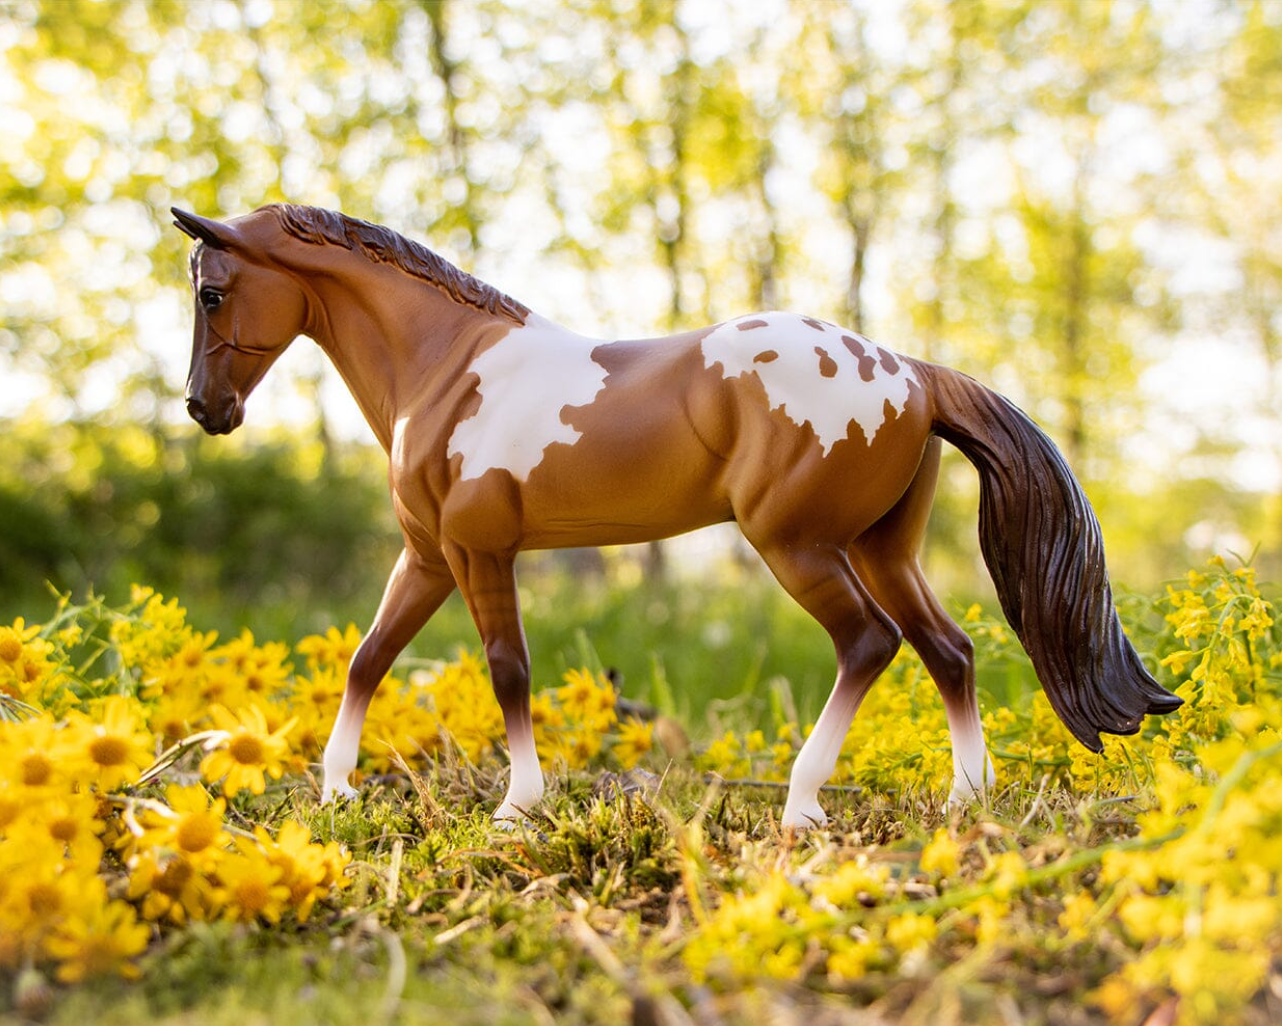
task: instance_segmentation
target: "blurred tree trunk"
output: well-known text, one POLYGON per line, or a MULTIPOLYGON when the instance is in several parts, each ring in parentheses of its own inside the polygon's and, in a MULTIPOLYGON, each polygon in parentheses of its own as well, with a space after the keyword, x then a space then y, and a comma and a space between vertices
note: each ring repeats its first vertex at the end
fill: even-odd
POLYGON ((793 100, 804 118, 827 144, 817 183, 837 211, 850 237, 851 257, 845 279, 843 320, 861 333, 871 330, 866 323, 864 293, 869 253, 877 226, 903 182, 885 166, 886 137, 890 131, 888 101, 893 85, 884 62, 867 43, 867 13, 855 5, 839 8, 803 7, 802 43, 812 59, 792 77, 793 100))
POLYGON ((429 48, 432 68, 442 86, 448 159, 444 167, 446 183, 453 182, 461 189, 463 200, 458 206, 461 222, 466 233, 468 253, 475 254, 480 248, 480 219, 477 208, 476 184, 470 172, 468 134, 462 126, 459 115, 461 64, 452 57, 449 39, 450 18, 455 7, 455 0, 421 0, 431 25, 429 48))

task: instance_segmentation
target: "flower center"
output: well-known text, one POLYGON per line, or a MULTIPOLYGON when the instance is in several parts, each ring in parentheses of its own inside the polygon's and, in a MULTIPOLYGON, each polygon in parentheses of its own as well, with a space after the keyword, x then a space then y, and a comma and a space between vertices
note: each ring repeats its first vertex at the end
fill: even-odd
POLYGON ((12 663, 17 661, 22 652, 22 644, 17 638, 10 635, 0 639, 0 659, 12 663))
POLYGON ((174 859, 168 863, 163 872, 155 881, 155 885, 158 890, 172 898, 177 899, 193 875, 193 870, 190 864, 182 859, 174 859))
POLYGON ((184 816, 176 832, 176 837, 179 847, 190 854, 201 851, 213 844, 218 832, 218 824, 211 816, 201 813, 184 816))
POLYGON ((50 835, 56 840, 63 843, 70 843, 74 841, 79 831, 79 823, 75 818, 68 816, 52 820, 49 824, 50 835))
POLYGON ((48 915, 60 910, 62 903, 61 896, 56 888, 51 884, 42 882, 32 886, 28 892, 28 901, 32 912, 38 915, 48 915))
POLYGON ((48 782, 52 773, 52 763, 43 753, 29 753, 22 761, 22 779, 25 786, 41 786, 48 782))
POLYGON ((247 912, 259 913, 267 904, 269 895, 267 886, 261 880, 244 880, 236 889, 237 904, 247 912))
POLYGON ((109 735, 95 738, 89 747, 89 753, 92 760, 97 764, 104 767, 117 766, 126 762, 128 755, 128 745, 123 739, 109 735))
POLYGON ((247 765, 262 764, 265 760, 264 747, 260 739, 248 734, 240 734, 231 740, 228 750, 232 758, 239 763, 247 765))

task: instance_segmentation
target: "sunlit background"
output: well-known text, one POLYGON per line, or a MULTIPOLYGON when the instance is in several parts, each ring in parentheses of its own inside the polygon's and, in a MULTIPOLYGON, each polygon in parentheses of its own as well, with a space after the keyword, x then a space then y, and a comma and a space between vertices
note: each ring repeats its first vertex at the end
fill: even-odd
MULTIPOLYGON (((903 352, 951 365, 991 383, 1029 411, 1061 445, 1101 513, 1115 581, 1148 589, 1217 552, 1255 556, 1263 578, 1278 577, 1282 502, 1282 3, 1054 2, 619 0, 379 2, 17 0, 0 6, 0 619, 50 609, 49 588, 123 595, 135 579, 175 594, 226 633, 248 618, 298 634, 348 616, 367 624, 399 541, 386 496, 383 459, 344 388, 308 340, 300 340, 250 401, 246 424, 233 439, 205 439, 181 410, 191 331, 185 237, 170 227, 170 204, 224 218, 278 199, 332 207, 398 229, 558 322, 602 338, 666 333, 758 309, 788 308, 847 324, 903 352)), ((677 545, 526 562, 527 588, 548 574, 577 587, 644 588, 658 578, 737 579, 760 572, 723 531, 677 545)), ((953 608, 988 593, 974 539, 977 486, 968 464, 952 458, 944 473, 925 563, 953 608)), ((659 630, 674 615, 659 592, 641 608, 659 630)))

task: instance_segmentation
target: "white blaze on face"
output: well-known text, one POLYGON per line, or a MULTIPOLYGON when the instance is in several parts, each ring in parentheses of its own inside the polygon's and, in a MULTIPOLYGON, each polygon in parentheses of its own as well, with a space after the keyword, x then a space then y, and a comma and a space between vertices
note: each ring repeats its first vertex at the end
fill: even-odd
POLYGON ((798 427, 809 422, 826 455, 835 443, 848 437, 851 420, 857 423, 869 445, 886 419, 885 403, 901 414, 907 402, 910 384, 918 384, 910 368, 899 358, 852 331, 796 314, 770 312, 738 318, 717 327, 701 342, 706 367, 719 363, 726 379, 754 373, 762 383, 772 408, 780 408, 798 427))
POLYGON ((447 456, 462 455, 461 480, 480 478, 490 469, 503 469, 523 481, 542 460, 546 448, 554 443, 573 444, 582 434, 561 420, 564 409, 590 404, 603 387, 607 372, 590 354, 602 342, 578 336, 532 314, 526 326, 515 328, 473 361, 468 370, 478 375, 481 403, 475 415, 457 424, 448 444, 447 456))

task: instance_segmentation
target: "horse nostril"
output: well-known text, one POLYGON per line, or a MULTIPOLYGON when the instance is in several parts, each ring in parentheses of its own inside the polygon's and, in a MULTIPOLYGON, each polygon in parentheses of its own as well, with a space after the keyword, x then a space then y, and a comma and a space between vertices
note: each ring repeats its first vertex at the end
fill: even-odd
POLYGON ((205 420, 206 411, 203 402, 197 398, 192 397, 187 399, 186 406, 189 416, 199 424, 203 425, 205 420))

